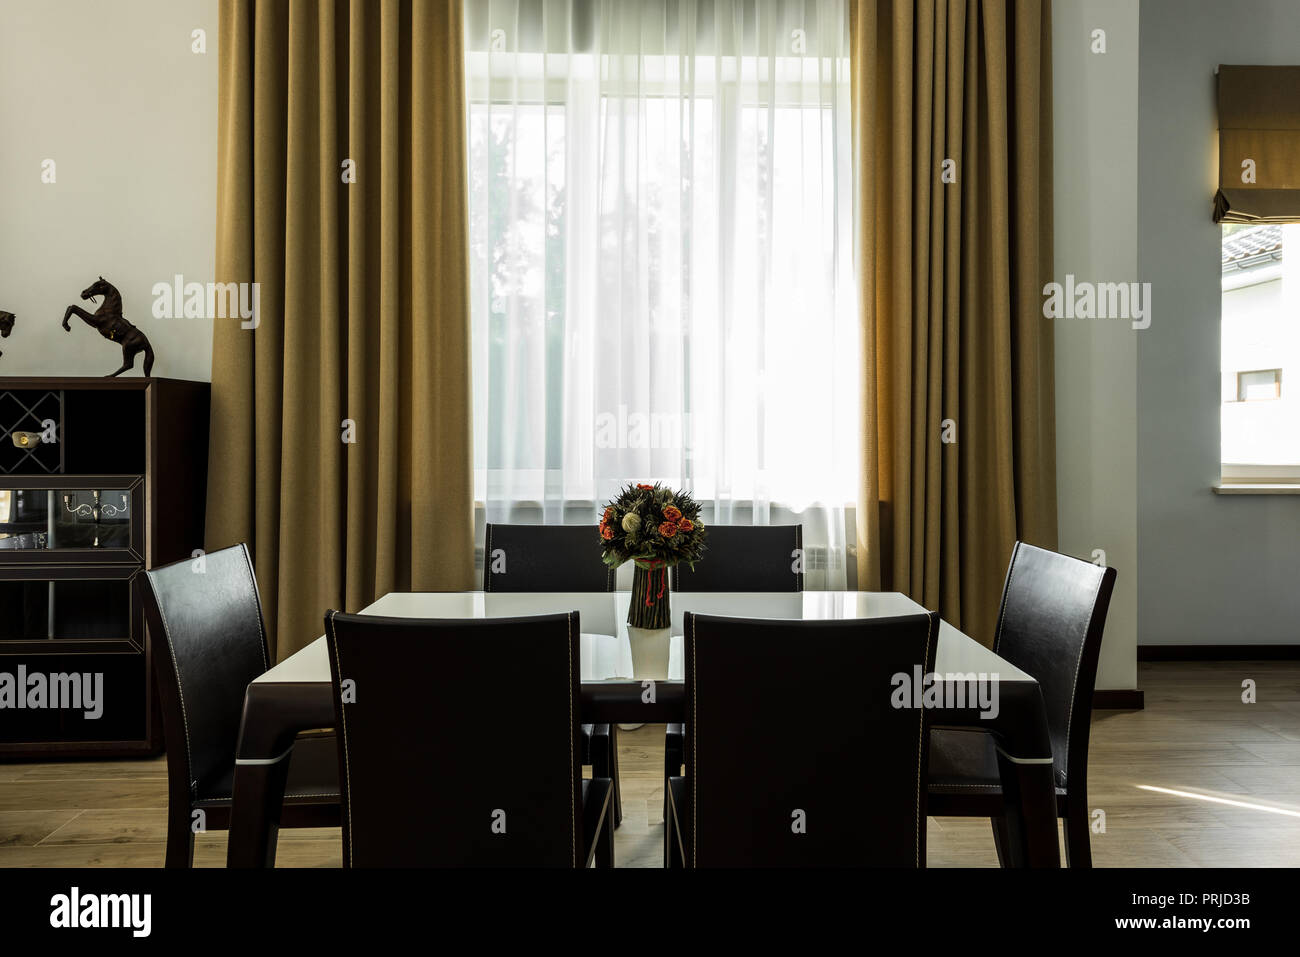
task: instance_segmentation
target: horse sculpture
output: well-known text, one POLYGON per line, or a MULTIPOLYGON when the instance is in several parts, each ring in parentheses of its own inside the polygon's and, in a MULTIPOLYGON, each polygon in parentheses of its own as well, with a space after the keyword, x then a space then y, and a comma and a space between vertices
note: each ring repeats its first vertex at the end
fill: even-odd
POLYGON ((96 296, 104 296, 104 301, 93 314, 75 305, 68 305, 62 321, 64 331, 70 331, 69 320, 72 315, 77 315, 104 337, 121 344, 123 355, 123 366, 106 377, 115 377, 132 368, 137 354, 144 352, 143 372, 146 377, 150 375, 154 361, 154 353, 146 336, 132 324, 123 318, 121 295, 115 287, 101 276, 98 280, 81 292, 81 299, 94 301, 96 296))
MULTIPOLYGON (((9 337, 13 329, 16 316, 9 312, 0 310, 0 338, 5 338, 9 337)), ((1 357, 4 351, 0 351, 1 357)))

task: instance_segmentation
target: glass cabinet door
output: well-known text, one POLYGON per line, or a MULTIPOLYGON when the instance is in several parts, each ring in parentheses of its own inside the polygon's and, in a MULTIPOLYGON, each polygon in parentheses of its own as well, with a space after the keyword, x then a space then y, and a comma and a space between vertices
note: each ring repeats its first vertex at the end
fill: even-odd
POLYGON ((127 578, 66 579, 51 577, 42 580, 0 580, 0 648, 2 654, 4 643, 15 641, 63 640, 123 640, 132 638, 132 582, 127 578))
POLYGON ((30 561, 37 552, 52 560, 60 560, 60 556, 81 561, 139 561, 143 560, 140 534, 143 516, 138 514, 143 502, 141 478, 75 483, 63 478, 6 482, 0 485, 0 561, 30 561))

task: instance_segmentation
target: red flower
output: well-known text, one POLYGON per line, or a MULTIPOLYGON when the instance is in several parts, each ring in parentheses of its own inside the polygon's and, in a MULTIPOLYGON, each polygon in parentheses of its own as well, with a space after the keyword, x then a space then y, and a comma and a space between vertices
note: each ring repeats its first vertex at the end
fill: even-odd
POLYGON ((691 520, 687 519, 682 519, 679 523, 680 530, 687 532, 693 530, 695 526, 691 520))
POLYGON ((670 538, 674 537, 678 530, 678 526, 671 522, 663 522, 658 528, 661 535, 666 538, 670 538))
POLYGON ((612 506, 608 506, 605 510, 601 524, 608 524, 612 523, 615 516, 615 510, 612 506))
POLYGON ((602 524, 600 527, 600 533, 602 538, 607 541, 612 540, 614 533, 612 528, 607 525, 602 524))
POLYGON ((637 486, 638 489, 649 490, 653 489, 655 487, 651 484, 638 483, 637 486))
POLYGON ((664 518, 668 521, 676 524, 681 522, 682 517, 682 513, 676 506, 668 505, 663 510, 664 518))

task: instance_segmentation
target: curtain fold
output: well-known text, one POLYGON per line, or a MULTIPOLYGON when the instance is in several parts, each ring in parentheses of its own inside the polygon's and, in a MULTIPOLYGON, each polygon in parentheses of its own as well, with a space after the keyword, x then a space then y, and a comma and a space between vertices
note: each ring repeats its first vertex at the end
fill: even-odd
POLYGON ((355 611, 386 591, 472 588, 473 554, 465 100, 461 6, 433 0, 322 0, 289 3, 221 0, 216 281, 258 284, 257 328, 218 319, 214 339, 207 543, 209 550, 247 540, 252 548, 274 654, 281 659, 318 636, 327 606, 355 611))
POLYGON ((859 588, 902 591, 981 641, 991 643, 1007 560, 1017 538, 1050 548, 1056 545, 1053 328, 1042 312, 1042 288, 1052 277, 1052 207, 1051 26, 1049 0, 851 0, 850 19, 863 382, 862 488, 858 508, 859 588))

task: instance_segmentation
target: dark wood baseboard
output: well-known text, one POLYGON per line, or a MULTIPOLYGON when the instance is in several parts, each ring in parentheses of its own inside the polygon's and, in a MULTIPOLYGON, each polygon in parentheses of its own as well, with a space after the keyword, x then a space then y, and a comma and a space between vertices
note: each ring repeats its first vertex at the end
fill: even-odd
POLYGON ((1257 645, 1138 645, 1136 658, 1140 661, 1235 661, 1258 660, 1300 660, 1300 644, 1275 644, 1257 645))
POLYGON ((1118 690, 1094 690, 1093 709, 1116 710, 1144 710, 1144 692, 1139 689, 1120 689, 1118 690))

